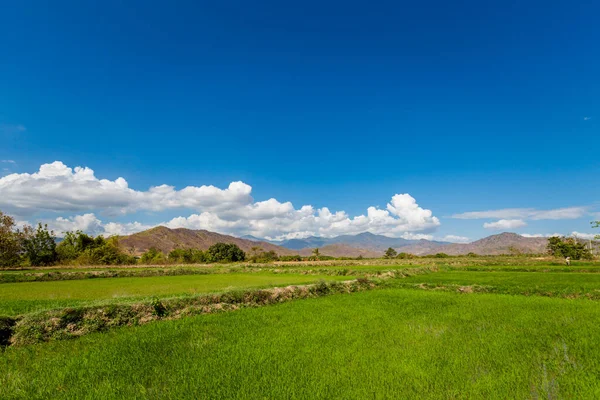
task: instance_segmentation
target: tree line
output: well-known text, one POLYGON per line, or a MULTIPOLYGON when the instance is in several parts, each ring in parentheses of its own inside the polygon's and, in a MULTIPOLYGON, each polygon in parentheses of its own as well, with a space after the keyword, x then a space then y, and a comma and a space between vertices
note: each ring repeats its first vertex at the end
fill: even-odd
MULTIPOLYGON (((149 249, 139 257, 127 254, 120 248, 117 237, 92 236, 80 231, 66 232, 60 242, 53 231, 40 223, 34 228, 28 225, 18 228, 13 217, 0 212, 0 267, 30 266, 73 265, 110 265, 188 263, 231 262, 246 261, 246 253, 235 244, 223 243, 216 243, 205 251, 197 249, 176 249, 166 254, 154 248, 149 249)), ((250 259, 257 262, 267 262, 278 258, 274 252, 255 251, 250 259)))
POLYGON ((237 244, 227 243, 218 243, 214 244, 204 251, 199 249, 177 248, 167 253, 161 251, 155 248, 150 248, 139 257, 128 254, 119 247, 118 237, 91 236, 81 231, 66 232, 61 240, 58 240, 54 232, 40 222, 35 229, 27 224, 18 229, 14 218, 0 211, 0 268, 22 266, 81 265, 119 265, 142 264, 184 264, 249 261, 256 263, 266 263, 276 261, 300 261, 304 259, 298 255, 292 256, 279 256, 273 251, 265 251, 257 246, 252 248, 251 252, 247 255, 237 244))

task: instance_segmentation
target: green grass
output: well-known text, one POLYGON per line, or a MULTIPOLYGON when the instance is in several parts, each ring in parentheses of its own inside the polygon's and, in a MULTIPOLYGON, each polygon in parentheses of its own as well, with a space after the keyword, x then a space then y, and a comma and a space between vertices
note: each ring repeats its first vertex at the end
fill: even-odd
POLYGON ((490 286, 489 291, 510 294, 536 294, 560 296, 581 295, 588 295, 593 298, 600 298, 600 274, 591 273, 561 272, 484 272, 462 271, 453 271, 449 272, 442 272, 412 276, 398 282, 402 285, 426 284, 440 287, 448 285, 459 285, 468 286, 472 285, 485 286, 490 286))
POLYGON ((0 315, 7 315, 11 316, 49 309, 89 305, 100 302, 108 302, 119 303, 138 300, 154 296, 161 297, 186 295, 244 289, 312 283, 320 279, 331 280, 347 280, 353 278, 346 276, 329 276, 282 274, 273 274, 266 272, 261 273, 196 275, 95 279, 60 281, 8 283, 0 284, 0 315))
POLYGON ((267 398, 428 398, 433 399, 456 398, 559 398, 588 399, 600 397, 600 307, 593 301, 489 294, 470 295, 397 289, 389 289, 292 302, 273 306, 157 323, 85 336, 78 340, 54 342, 20 348, 8 348, 0 357, 0 398, 242 398, 246 399, 267 398))

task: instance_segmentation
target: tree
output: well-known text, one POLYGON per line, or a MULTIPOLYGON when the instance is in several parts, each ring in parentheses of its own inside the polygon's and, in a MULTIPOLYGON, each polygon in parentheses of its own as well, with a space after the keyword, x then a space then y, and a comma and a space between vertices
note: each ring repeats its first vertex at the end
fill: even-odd
POLYGON ((22 249, 21 246, 21 236, 19 232, 15 230, 15 222, 13 218, 5 214, 0 211, 0 267, 4 267, 13 266, 19 264, 22 249))
POLYGON ((397 255, 397 251, 390 247, 385 251, 384 258, 389 259, 395 258, 397 255))
POLYGON ((235 244, 230 243, 217 243, 209 247, 207 251, 208 258, 212 262, 231 262, 244 261, 246 257, 245 253, 235 244))
POLYGON ((251 252, 250 261, 254 263, 258 262, 258 260, 263 250, 260 246, 254 246, 252 247, 251 248, 251 252))
POLYGON ((573 238, 562 238, 557 236, 548 238, 548 243, 547 247, 549 254, 558 257, 569 257, 574 260, 587 259, 591 259, 592 255, 589 249, 586 248, 585 244, 579 242, 573 238))
POLYGON ((142 254, 141 258, 141 262, 144 264, 160 264, 165 262, 166 260, 165 255, 159 250, 153 247, 152 247, 142 254))
POLYGON ((169 262, 180 263, 201 263, 206 261, 206 253, 198 249, 187 249, 177 248, 168 253, 168 258, 169 262))
POLYGON ((181 263, 192 263, 192 257, 193 257, 191 249, 187 249, 177 248, 168 253, 168 259, 170 262, 181 263))
POLYGON ((30 264, 34 266, 51 265, 57 261, 56 242, 56 238, 53 231, 49 231, 47 225, 42 226, 39 222, 36 230, 28 226, 25 227, 23 233, 23 249, 25 257, 29 260, 30 264))
POLYGON ((320 253, 318 248, 314 248, 316 249, 313 249, 312 253, 313 255, 316 259, 318 262, 320 255, 320 253))
POLYGON ((110 265, 133 264, 137 263, 135 257, 123 253, 119 247, 118 238, 114 236, 107 238, 100 236, 94 237, 86 234, 80 231, 74 232, 66 232, 63 239, 56 247, 57 257, 58 261, 62 263, 73 263, 81 265, 110 265))
MULTIPOLYGON (((600 221, 592 221, 591 224, 592 224, 592 228, 599 228, 600 226, 600 221)), ((600 239, 600 235, 595 235, 595 239, 600 239)))

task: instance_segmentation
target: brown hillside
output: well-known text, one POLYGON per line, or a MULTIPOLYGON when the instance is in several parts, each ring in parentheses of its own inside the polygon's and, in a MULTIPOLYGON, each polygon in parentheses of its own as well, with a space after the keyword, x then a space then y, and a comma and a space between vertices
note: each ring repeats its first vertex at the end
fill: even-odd
MULTIPOLYGON (((328 256, 337 257, 356 257, 361 256, 367 258, 375 258, 383 256, 383 252, 374 250, 354 247, 346 244, 333 244, 331 245, 327 245, 319 248, 320 254, 328 256)), ((305 248, 296 252, 296 254, 300 254, 302 256, 311 256, 312 254, 313 248, 305 248)))
POLYGON ((424 245, 418 246, 410 246, 402 247, 400 251, 421 255, 440 253, 445 253, 451 255, 458 255, 470 253, 470 252, 481 255, 494 255, 519 253, 534 254, 541 254, 546 252, 547 238, 532 238, 524 237, 515 233, 502 233, 484 238, 471 243, 463 244, 448 244, 431 248, 424 245))
POLYGON ((176 248, 191 248, 195 249, 206 250, 212 245, 220 242, 227 243, 233 243, 239 246, 244 252, 250 252, 253 247, 259 246, 265 251, 274 251, 280 255, 291 255, 297 253, 288 249, 268 243, 237 238, 232 236, 224 235, 204 230, 192 230, 183 228, 171 229, 163 226, 159 226, 151 229, 127 236, 119 238, 119 246, 125 251, 130 254, 139 255, 153 247, 165 253, 169 252, 176 248))

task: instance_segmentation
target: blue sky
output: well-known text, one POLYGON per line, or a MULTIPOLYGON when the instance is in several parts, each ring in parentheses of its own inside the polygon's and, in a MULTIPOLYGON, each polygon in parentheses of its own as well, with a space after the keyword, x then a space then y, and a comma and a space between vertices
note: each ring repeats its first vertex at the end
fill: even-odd
POLYGON ((147 226, 186 217, 185 226, 239 234, 285 235, 354 233, 361 229, 397 236, 406 232, 440 238, 452 235, 475 239, 504 230, 533 234, 591 232, 589 223, 600 210, 597 155, 600 121, 600 31, 598 2, 388 2, 375 4, 364 2, 217 2, 128 2, 62 2, 54 4, 32 1, 3 4, 0 28, 0 152, 0 208, 24 220, 75 221, 76 216, 93 213, 82 226, 97 231, 109 223, 147 226), (153 186, 165 184, 180 190, 187 186, 213 185, 220 190, 239 180, 252 187, 250 196, 216 208, 175 193, 152 200, 163 205, 131 206, 153 186), (60 177, 27 178, 45 164, 56 162, 93 169, 95 179, 126 179, 129 188, 142 195, 126 194, 119 205, 95 200, 100 189, 116 200, 120 195, 89 180, 84 186, 62 169, 60 177), (349 220, 367 213, 369 207, 384 211, 395 194, 410 194, 418 208, 402 202, 405 211, 390 215, 393 220, 346 223, 342 216, 299 224, 301 206, 312 205, 316 217, 320 208, 344 212, 349 220), (466 215, 472 219, 450 218, 455 214, 516 208, 530 210, 466 215), (260 207, 271 208, 268 214, 252 217, 247 214, 260 207), (549 215, 535 211, 569 208, 549 215), (189 215, 206 215, 190 222, 189 215), (278 206, 291 201, 293 209, 278 206), (279 202, 262 205, 271 197, 279 202), (493 226, 499 220, 514 221, 493 226))

